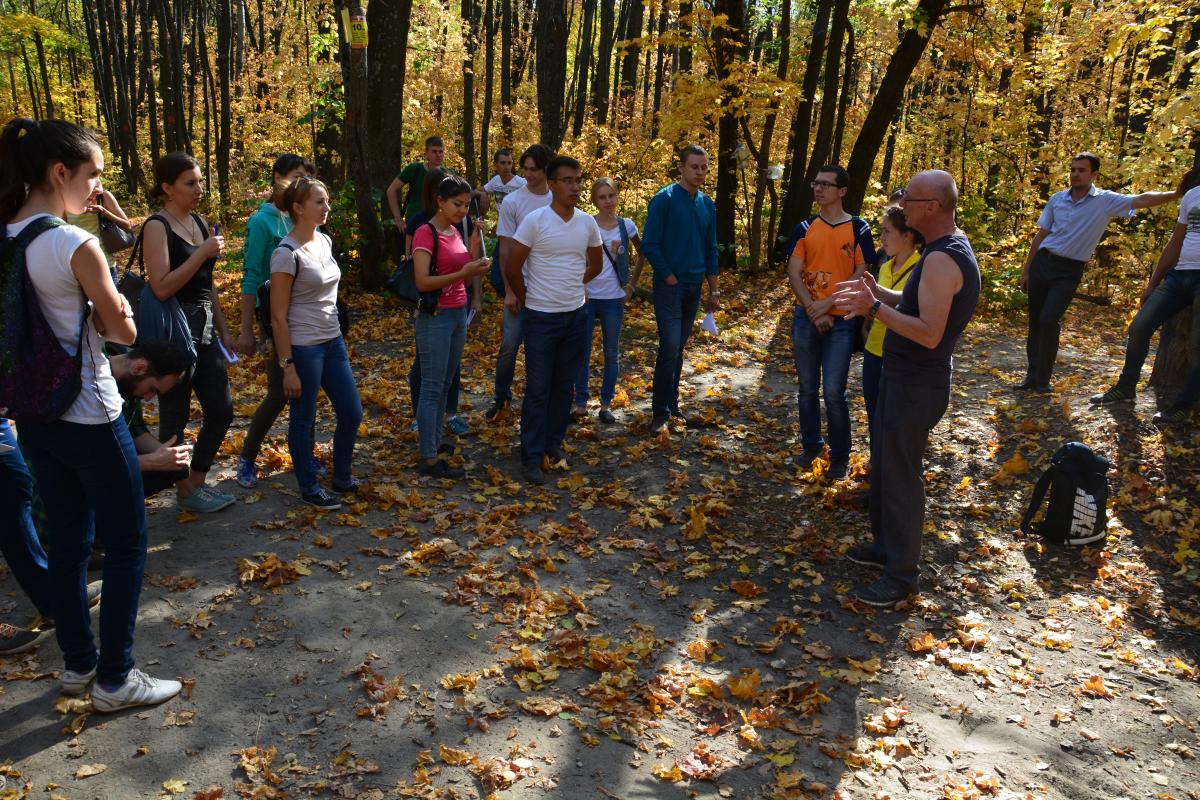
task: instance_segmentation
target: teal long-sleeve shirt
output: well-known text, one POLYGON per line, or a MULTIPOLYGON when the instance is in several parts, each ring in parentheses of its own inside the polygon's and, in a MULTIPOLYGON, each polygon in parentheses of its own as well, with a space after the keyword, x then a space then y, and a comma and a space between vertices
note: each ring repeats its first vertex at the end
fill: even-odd
POLYGON ((243 258, 243 276, 241 286, 241 295, 256 296, 259 288, 270 278, 270 262, 271 256, 281 240, 291 232, 292 224, 290 217, 279 210, 273 203, 264 202, 248 220, 243 258))
POLYGON ((662 283, 672 274, 681 283, 700 284, 706 276, 719 274, 715 219, 716 211, 714 201, 701 191, 693 196, 678 183, 672 183, 658 191, 650 201, 642 234, 642 250, 652 269, 655 283, 662 283))

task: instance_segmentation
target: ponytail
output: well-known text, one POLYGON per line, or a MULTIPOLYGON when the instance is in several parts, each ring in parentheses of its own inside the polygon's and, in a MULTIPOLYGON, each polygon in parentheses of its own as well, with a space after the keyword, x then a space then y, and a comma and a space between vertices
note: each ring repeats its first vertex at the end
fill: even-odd
POLYGON ((71 172, 99 151, 99 145, 95 137, 85 129, 66 121, 54 119, 38 121, 22 118, 14 118, 8 122, 0 133, 0 219, 8 220, 15 216, 27 200, 29 191, 42 187, 47 182, 47 171, 54 164, 61 163, 71 172))

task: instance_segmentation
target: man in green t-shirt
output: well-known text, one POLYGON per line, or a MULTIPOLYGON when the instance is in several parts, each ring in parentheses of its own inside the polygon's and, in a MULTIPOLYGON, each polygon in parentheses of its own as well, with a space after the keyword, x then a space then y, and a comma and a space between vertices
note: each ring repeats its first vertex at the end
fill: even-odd
POLYGON ((412 162, 405 166, 396 178, 391 182, 386 191, 388 207, 393 216, 397 229, 404 231, 404 220, 422 210, 422 189, 427 171, 443 166, 445 147, 443 139, 438 136, 430 136, 425 141, 425 162, 412 162), (401 205, 400 192, 403 186, 407 187, 403 209, 401 205))

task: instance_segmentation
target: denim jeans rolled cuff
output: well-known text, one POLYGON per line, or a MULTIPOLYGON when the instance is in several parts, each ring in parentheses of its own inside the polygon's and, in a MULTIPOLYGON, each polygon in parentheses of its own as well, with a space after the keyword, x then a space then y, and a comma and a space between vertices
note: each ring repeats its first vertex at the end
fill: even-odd
POLYGON ((353 452, 363 411, 343 337, 339 336, 320 344, 307 346, 293 345, 292 350, 296 371, 301 383, 301 396, 290 401, 289 412, 288 444, 298 485, 302 492, 313 492, 319 487, 312 465, 313 447, 312 431, 319 391, 324 390, 334 409, 336 420, 333 447, 333 481, 341 485, 348 485, 352 479, 353 452))
MULTIPOLYGON (((1129 327, 1125 362, 1117 385, 1132 392, 1136 389, 1144 363, 1148 357, 1153 334, 1165 325, 1173 316, 1190 308, 1192 319, 1189 342, 1190 368, 1179 396, 1173 400, 1172 407, 1188 407, 1200 399, 1200 270, 1180 270, 1173 267, 1165 276, 1136 314, 1129 327)), ((1160 352, 1163 345, 1160 341, 1160 352)))
POLYGON ((602 406, 611 405, 619 375, 619 343, 624 314, 624 298, 608 299, 589 299, 586 305, 586 330, 584 363, 576 383, 575 398, 576 405, 586 405, 590 397, 588 385, 595 323, 598 318, 601 325, 604 366, 602 377, 600 397, 602 406))
POLYGON ((859 321, 855 318, 835 317, 833 327, 825 333, 820 332, 803 307, 795 306, 794 310, 792 332, 794 360, 798 384, 798 408, 803 448, 807 453, 821 449, 825 445, 821 425, 821 398, 823 394, 829 433, 830 458, 834 460, 848 458, 851 447, 851 427, 847 389, 850 362, 858 334, 859 321))
POLYGON ((671 285, 656 279, 653 290, 653 299, 658 337, 652 392, 652 412, 655 417, 664 417, 679 412, 678 397, 683 364, 683 352, 692 331, 701 299, 701 283, 678 283, 671 285))
POLYGON ((573 311, 553 313, 524 309, 526 389, 522 407, 520 437, 522 462, 526 465, 540 465, 545 451, 560 449, 569 422, 575 384, 582 364, 586 334, 586 309, 582 307, 573 311))
POLYGON ((440 309, 437 314, 418 313, 415 324, 417 349, 421 366, 420 398, 416 416, 418 426, 419 454, 425 460, 435 459, 442 439, 443 422, 454 377, 458 371, 462 353, 465 344, 468 313, 466 307, 450 309, 440 309))
POLYGON ((515 375, 517 357, 524 339, 523 317, 520 311, 513 313, 506 306, 503 310, 502 325, 502 340, 497 356, 493 398, 496 403, 510 403, 513 397, 511 388, 515 375))
POLYGON ((54 610, 47 556, 37 535, 32 516, 33 479, 8 419, 0 418, 0 442, 13 448, 10 452, 0 453, 0 551, 18 584, 42 617, 53 618, 54 610))
POLYGON ((62 421, 41 425, 22 425, 21 438, 45 508, 50 547, 49 570, 57 638, 68 670, 85 673, 95 668, 99 682, 114 685, 122 683, 133 665, 132 648, 146 554, 146 531, 142 481, 134 445, 123 418, 109 424, 85 425, 62 421), (98 651, 93 636, 86 596, 87 568, 94 538, 106 549, 103 567, 104 599, 100 613, 98 651))

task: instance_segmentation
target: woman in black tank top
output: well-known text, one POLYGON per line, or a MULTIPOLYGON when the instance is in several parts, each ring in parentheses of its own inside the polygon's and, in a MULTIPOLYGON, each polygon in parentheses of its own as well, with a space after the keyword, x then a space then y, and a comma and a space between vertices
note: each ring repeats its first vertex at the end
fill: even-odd
POLYGON ((236 498, 205 485, 205 479, 232 420, 233 408, 223 347, 232 354, 234 345, 213 286, 213 269, 224 248, 222 237, 211 235, 206 224, 193 210, 203 198, 203 181, 198 164, 189 155, 172 152, 155 165, 155 183, 151 196, 165 200, 161 211, 151 216, 143 227, 145 266, 150 285, 159 301, 176 298, 188 322, 198 358, 191 376, 160 397, 160 440, 181 443, 190 414, 190 401, 193 390, 202 407, 203 421, 194 445, 190 476, 177 484, 179 506, 199 512, 215 512, 232 504, 236 498))

